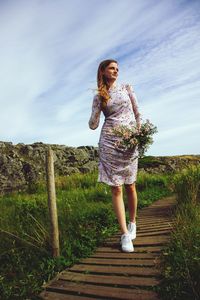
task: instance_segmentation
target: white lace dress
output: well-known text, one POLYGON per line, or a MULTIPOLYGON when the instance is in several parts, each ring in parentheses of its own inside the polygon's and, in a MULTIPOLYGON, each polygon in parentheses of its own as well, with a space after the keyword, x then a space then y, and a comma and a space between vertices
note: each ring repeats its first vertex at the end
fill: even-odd
MULTIPOLYGON (((124 150, 121 146, 116 146, 116 142, 120 139, 109 130, 117 125, 125 125, 130 126, 138 124, 139 125, 141 121, 138 106, 137 98, 131 85, 125 84, 117 84, 116 86, 109 89, 110 98, 105 109, 103 109, 103 112, 105 119, 102 127, 98 144, 99 148, 99 162, 98 167, 99 173, 97 182, 103 182, 111 186, 118 186, 124 184, 130 184, 136 181, 138 168, 138 152, 137 148, 134 150, 124 150)), ((95 95, 93 99, 92 110, 91 116, 89 122, 89 127, 94 130, 98 127, 100 119, 101 109, 101 103, 98 95, 95 95)))

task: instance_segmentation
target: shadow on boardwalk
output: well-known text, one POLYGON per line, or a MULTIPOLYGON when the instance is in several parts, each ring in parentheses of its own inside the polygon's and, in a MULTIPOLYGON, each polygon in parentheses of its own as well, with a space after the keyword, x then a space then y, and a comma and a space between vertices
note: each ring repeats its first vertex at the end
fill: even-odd
POLYGON ((159 284, 161 276, 158 266, 159 258, 160 253, 163 247, 168 241, 172 227, 172 210, 175 204, 175 197, 168 197, 155 202, 150 206, 139 210, 137 221, 137 237, 134 241, 135 252, 131 253, 122 253, 119 242, 121 234, 120 232, 105 241, 101 247, 97 248, 95 253, 91 256, 82 260, 70 268, 65 270, 45 286, 45 290, 40 295, 41 299, 49 300, 96 299, 115 299, 154 300, 159 299, 153 288, 159 284))

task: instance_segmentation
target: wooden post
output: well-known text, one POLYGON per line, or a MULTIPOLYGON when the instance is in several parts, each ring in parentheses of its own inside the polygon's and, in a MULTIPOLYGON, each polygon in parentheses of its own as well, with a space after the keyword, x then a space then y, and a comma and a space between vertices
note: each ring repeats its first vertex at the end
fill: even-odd
POLYGON ((48 200, 48 204, 50 217, 51 227, 51 244, 53 257, 56 257, 60 255, 59 242, 58 218, 57 215, 56 194, 55 189, 54 166, 53 153, 52 148, 48 147, 46 155, 46 176, 47 180, 48 200))

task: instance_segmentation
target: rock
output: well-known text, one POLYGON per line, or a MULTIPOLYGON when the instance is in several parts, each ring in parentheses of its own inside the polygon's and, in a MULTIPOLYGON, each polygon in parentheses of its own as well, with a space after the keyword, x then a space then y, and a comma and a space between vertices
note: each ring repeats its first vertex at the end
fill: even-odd
POLYGON ((49 144, 45 144, 41 142, 26 145, 22 143, 15 145, 9 142, 4 142, 0 141, 0 194, 6 193, 12 191, 24 190, 39 180, 45 180, 46 178, 45 162, 46 158, 46 152, 49 146, 52 148, 54 155, 54 159, 55 175, 69 175, 73 173, 83 173, 90 172, 97 168, 98 158, 98 148, 91 146, 81 146, 76 148, 63 145, 49 144))
POLYGON ((81 167, 78 169, 82 172, 80 173, 88 173, 92 171, 94 171, 98 169, 98 165, 97 165, 96 161, 89 161, 86 163, 81 167))
MULTIPOLYGON (((18 190, 17 191, 26 189, 39 180, 45 180, 46 178, 45 162, 46 158, 46 152, 49 146, 53 149, 54 156, 55 176, 67 176, 73 173, 87 173, 98 169, 98 147, 90 146, 69 147, 65 145, 47 144, 40 142, 29 144, 19 143, 14 145, 10 142, 6 142, 0 141, 0 194, 18 190)), ((139 160, 139 169, 149 173, 160 173, 162 174, 174 172, 182 168, 187 167, 190 163, 200 164, 200 155, 182 155, 184 156, 159 157, 147 156, 139 160)))

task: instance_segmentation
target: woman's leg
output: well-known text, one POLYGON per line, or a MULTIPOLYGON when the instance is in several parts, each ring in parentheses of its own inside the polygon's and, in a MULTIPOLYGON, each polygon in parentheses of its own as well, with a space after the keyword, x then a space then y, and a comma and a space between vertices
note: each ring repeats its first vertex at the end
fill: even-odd
POLYGON ((128 205, 130 220, 131 222, 135 222, 136 221, 137 205, 137 195, 135 183, 131 184, 125 184, 125 188, 127 195, 128 201, 128 205))
POLYGON ((112 194, 113 208, 114 206, 115 213, 117 217, 122 233, 128 233, 126 222, 125 208, 123 198, 123 193, 122 186, 112 186, 111 188, 112 194))

